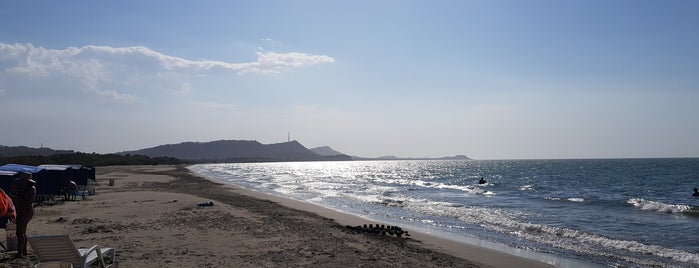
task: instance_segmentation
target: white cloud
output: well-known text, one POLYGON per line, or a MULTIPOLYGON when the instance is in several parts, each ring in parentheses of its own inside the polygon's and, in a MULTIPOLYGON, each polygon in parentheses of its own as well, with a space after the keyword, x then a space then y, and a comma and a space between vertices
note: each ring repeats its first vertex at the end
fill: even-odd
POLYGON ((296 68, 315 65, 323 63, 330 63, 334 62, 334 58, 323 55, 312 55, 301 53, 286 53, 264 52, 257 52, 257 61, 249 63, 238 64, 238 65, 230 69, 237 71, 242 74, 251 72, 254 73, 268 74, 273 73, 279 73, 287 69, 296 68))
MULTIPOLYGON (((124 47, 95 46, 71 47, 64 49, 48 49, 41 47, 35 47, 31 44, 10 44, 0 43, 0 82, 12 80, 17 88, 21 88, 16 84, 43 79, 47 87, 53 87, 53 81, 59 80, 80 85, 82 91, 113 102, 136 102, 139 98, 133 94, 134 88, 154 86, 133 84, 138 78, 150 76, 157 80, 160 73, 172 73, 186 76, 195 73, 205 73, 213 71, 229 71, 235 74, 257 73, 261 74, 278 73, 289 69, 334 62, 333 58, 328 56, 297 53, 257 52, 257 61, 244 63, 235 63, 207 60, 192 60, 164 54, 142 46, 124 47)), ((180 94, 189 92, 192 88, 187 82, 180 82, 181 86, 172 92, 180 94)), ((12 91, 14 87, 6 87, 5 91, 12 91)))
MULTIPOLYGON (((254 62, 244 63, 230 63, 221 61, 201 60, 192 60, 163 54, 144 47, 130 47, 114 48, 106 46, 86 46, 78 49, 87 53, 93 52, 97 55, 112 55, 126 57, 132 57, 136 60, 147 61, 153 61, 166 70, 197 71, 206 71, 216 69, 220 69, 229 70, 240 73, 249 72, 258 72, 262 73, 277 72, 289 67, 301 67, 323 63, 335 62, 333 58, 323 55, 313 55, 302 53, 289 53, 257 52, 258 59, 254 62)), ((75 48, 71 48, 68 50, 75 50, 75 48)))

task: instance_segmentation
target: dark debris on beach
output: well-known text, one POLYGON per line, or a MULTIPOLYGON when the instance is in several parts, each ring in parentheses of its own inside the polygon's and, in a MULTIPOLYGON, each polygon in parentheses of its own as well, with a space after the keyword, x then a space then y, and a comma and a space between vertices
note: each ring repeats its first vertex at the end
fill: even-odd
POLYGON ((347 230, 353 233, 359 233, 375 235, 385 235, 398 237, 409 236, 411 235, 408 232, 397 226, 391 226, 375 224, 365 224, 361 225, 353 226, 347 225, 346 228, 347 230))

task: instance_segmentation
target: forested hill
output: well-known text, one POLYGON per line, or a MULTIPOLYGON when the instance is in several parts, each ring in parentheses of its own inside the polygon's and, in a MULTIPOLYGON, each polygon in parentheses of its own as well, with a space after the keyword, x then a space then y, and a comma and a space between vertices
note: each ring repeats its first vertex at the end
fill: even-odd
POLYGON ((45 147, 37 148, 32 148, 24 146, 6 146, 0 145, 0 166, 7 164, 19 164, 35 166, 43 164, 58 164, 71 165, 75 164, 91 166, 124 165, 146 165, 169 164, 182 164, 188 162, 177 159, 166 157, 159 157, 151 158, 146 156, 87 153, 76 152, 72 150, 57 150, 45 147))
POLYGON ((185 160, 211 162, 246 162, 269 161, 312 161, 335 160, 351 160, 351 157, 345 155, 325 156, 319 155, 308 149, 296 141, 272 144, 262 144, 257 141, 235 140, 220 140, 209 142, 185 142, 177 144, 170 144, 132 151, 122 152, 118 154, 144 155, 151 157, 171 157, 185 160))
POLYGON ((75 152, 71 150, 56 150, 49 148, 44 147, 38 148, 32 148, 24 146, 6 146, 0 145, 0 157, 4 157, 27 156, 29 155, 34 156, 47 156, 61 154, 70 154, 75 152))

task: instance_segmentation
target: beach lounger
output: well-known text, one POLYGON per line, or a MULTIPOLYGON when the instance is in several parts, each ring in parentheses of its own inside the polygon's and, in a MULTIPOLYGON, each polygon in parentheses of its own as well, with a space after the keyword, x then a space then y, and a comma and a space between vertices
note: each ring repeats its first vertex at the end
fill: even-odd
POLYGON ((40 262, 67 262, 72 264, 75 268, 81 267, 85 268, 89 267, 92 263, 97 262, 102 267, 107 267, 104 258, 110 259, 110 266, 114 263, 115 249, 111 248, 99 247, 95 245, 88 249, 78 249, 68 235, 51 235, 49 236, 40 236, 28 237, 28 241, 34 253, 38 258, 40 262))

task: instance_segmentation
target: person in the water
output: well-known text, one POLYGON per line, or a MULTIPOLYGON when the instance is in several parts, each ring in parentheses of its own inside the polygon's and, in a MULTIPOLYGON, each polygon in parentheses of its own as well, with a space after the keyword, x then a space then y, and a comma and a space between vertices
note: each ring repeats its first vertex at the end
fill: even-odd
POLYGON ((478 183, 480 184, 484 184, 487 183, 486 179, 485 181, 483 177, 481 177, 478 183))
POLYGON ((694 191, 695 192, 691 195, 694 197, 699 197, 699 189, 695 188, 693 189, 694 191))

